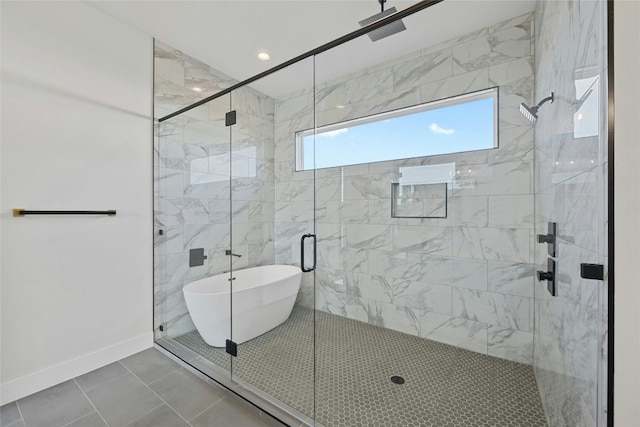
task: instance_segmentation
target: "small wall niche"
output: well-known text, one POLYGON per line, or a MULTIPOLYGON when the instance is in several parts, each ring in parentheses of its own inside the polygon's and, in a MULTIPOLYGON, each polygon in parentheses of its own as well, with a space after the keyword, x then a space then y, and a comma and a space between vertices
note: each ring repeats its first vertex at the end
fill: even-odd
POLYGON ((448 192, 454 176, 455 168, 455 163, 448 164, 410 167, 399 168, 400 176, 399 182, 391 184, 391 218, 447 218, 448 210, 448 192))
POLYGON ((448 188, 447 183, 401 185, 398 183, 392 183, 391 193, 392 195, 392 207, 391 216, 394 218, 447 218, 447 192, 448 188))

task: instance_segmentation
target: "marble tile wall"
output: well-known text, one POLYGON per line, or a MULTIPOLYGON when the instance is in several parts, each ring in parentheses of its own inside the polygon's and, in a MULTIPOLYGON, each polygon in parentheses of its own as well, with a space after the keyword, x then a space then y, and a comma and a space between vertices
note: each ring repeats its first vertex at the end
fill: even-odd
MULTIPOLYGON (((607 172, 606 91, 606 2, 581 0, 577 1, 537 1, 535 16, 536 99, 541 99, 553 91, 556 97, 555 103, 542 106, 535 129, 536 229, 545 231, 547 220, 558 223, 557 271, 558 279, 558 295, 552 298, 542 285, 536 285, 534 297, 534 366, 541 397, 550 426, 587 426, 606 425, 606 282, 581 279, 579 263, 606 263, 607 250, 606 183, 607 172), (592 89, 591 95, 581 102, 586 89, 592 89)), ((547 258, 546 248, 541 245, 535 248, 535 259, 538 269, 545 267, 547 258)))
MULTIPOLYGON (((315 210, 318 257, 315 296, 311 275, 305 275, 297 303, 332 313, 530 365, 533 359, 533 244, 534 208, 533 185, 533 127, 518 111, 520 102, 531 103, 534 88, 533 15, 528 14, 341 78, 319 83, 315 93, 315 115, 319 126, 487 88, 499 86, 499 149, 315 170, 316 193, 315 210), (442 164, 455 162, 456 182, 449 194, 447 219, 391 218, 391 182, 398 182, 401 167, 442 164)), ((277 264, 299 264, 299 236, 308 231, 314 210, 314 171, 294 172, 294 132, 313 127, 314 93, 307 89, 276 100, 275 155, 275 255, 277 264)), ((329 71, 331 51, 315 58, 317 80, 329 71)))
MULTIPOLYGON (((181 115, 156 125, 154 167, 155 178, 154 191, 154 273, 155 337, 179 335, 194 329, 183 298, 182 287, 192 281, 229 271, 233 262, 233 269, 269 264, 274 262, 274 182, 273 99, 251 88, 246 87, 181 115), (189 267, 189 250, 193 248, 204 248, 207 258, 203 266, 189 267), (231 129, 224 125, 225 112, 237 110, 237 124, 231 129), (225 256, 225 250, 232 247, 240 258, 225 256)), ((233 79, 175 49, 156 41, 155 48, 155 81, 154 102, 156 119, 213 94, 235 83, 233 79)))

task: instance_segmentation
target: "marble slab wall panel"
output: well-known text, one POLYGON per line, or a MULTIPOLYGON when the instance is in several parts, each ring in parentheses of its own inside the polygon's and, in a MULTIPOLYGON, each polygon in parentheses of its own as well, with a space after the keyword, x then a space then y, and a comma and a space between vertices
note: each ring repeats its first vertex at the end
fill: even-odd
MULTIPOLYGON (((556 222, 558 229, 557 266, 558 288, 557 296, 552 297, 541 284, 535 287, 533 304, 534 320, 534 368, 543 404, 550 426, 587 426, 606 425, 606 283, 580 278, 580 263, 607 263, 606 190, 607 143, 606 122, 606 2, 581 1, 539 1, 535 11, 535 40, 536 100, 542 99, 553 90, 556 100, 541 107, 535 130, 535 229, 545 233, 548 221, 556 222), (589 89, 592 94, 582 98, 589 89)), ((545 268, 548 255, 545 247, 537 244, 534 250, 537 269, 545 268)))
MULTIPOLYGON (((303 280, 297 303, 362 321, 498 357, 530 364, 533 359, 533 250, 533 127, 519 112, 519 102, 532 102, 534 86, 533 15, 529 14, 331 81, 318 81, 315 97, 307 89, 276 100, 275 112, 275 256, 278 263, 299 265, 300 235, 312 231, 314 214, 318 239, 318 262, 315 292, 311 280, 303 280), (497 86, 499 90, 499 145, 496 149, 323 169, 295 172, 294 132, 312 128, 314 108, 317 126, 325 125, 497 86), (398 182, 401 167, 436 165, 455 162, 457 185, 449 188, 447 218, 391 218, 391 183, 398 182)), ((322 77, 329 51, 316 61, 318 79, 322 77)))
MULTIPOLYGON (((272 264, 275 258, 274 229, 275 207, 274 176, 274 134, 273 130, 274 100, 250 88, 246 87, 156 125, 154 143, 155 153, 154 216, 155 232, 154 293, 156 336, 176 336, 194 329, 182 293, 182 287, 189 282, 236 269, 272 264), (189 249, 203 248, 207 257, 203 266, 188 267, 189 249), (225 113, 232 109, 237 110, 237 124, 231 128, 224 126, 225 113), (225 256, 225 250, 232 247, 240 258, 225 256)), ((215 93, 235 83, 232 78, 156 40, 155 51, 155 83, 154 104, 156 118, 161 117, 215 93)))
POLYGON ((199 61, 155 39, 154 48, 154 116, 158 118, 212 95, 232 85, 235 81, 231 78, 199 61))

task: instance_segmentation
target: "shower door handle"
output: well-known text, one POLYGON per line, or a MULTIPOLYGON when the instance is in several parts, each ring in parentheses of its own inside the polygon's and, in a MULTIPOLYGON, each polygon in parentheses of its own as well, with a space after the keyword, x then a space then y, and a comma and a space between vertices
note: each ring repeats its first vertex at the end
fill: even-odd
POLYGON ((316 235, 312 234, 304 234, 301 239, 301 268, 302 272, 310 272, 316 269, 316 235), (305 267, 305 254, 304 245, 305 239, 312 237, 313 239, 313 263, 311 268, 307 269, 305 267))

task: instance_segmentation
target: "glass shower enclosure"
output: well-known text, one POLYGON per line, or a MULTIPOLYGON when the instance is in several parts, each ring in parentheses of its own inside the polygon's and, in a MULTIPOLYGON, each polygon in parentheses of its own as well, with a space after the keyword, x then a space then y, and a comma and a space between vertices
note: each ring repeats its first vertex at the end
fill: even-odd
POLYGON ((466 24, 445 38, 428 32, 433 21, 453 16, 457 3, 424 1, 383 22, 388 25, 400 18, 407 29, 382 38, 370 37, 377 24, 241 83, 160 42, 156 42, 156 88, 154 294, 156 344, 290 425, 346 426, 433 425, 606 425, 606 282, 585 278, 580 269, 606 267, 606 48, 605 5, 597 2, 537 2, 526 10, 502 3, 484 21, 466 24), (540 106, 535 124, 520 113, 521 105, 532 106, 553 91, 554 101, 540 106), (182 67, 184 80, 171 79, 176 67, 182 67), (562 51, 580 52, 568 61, 562 51))

